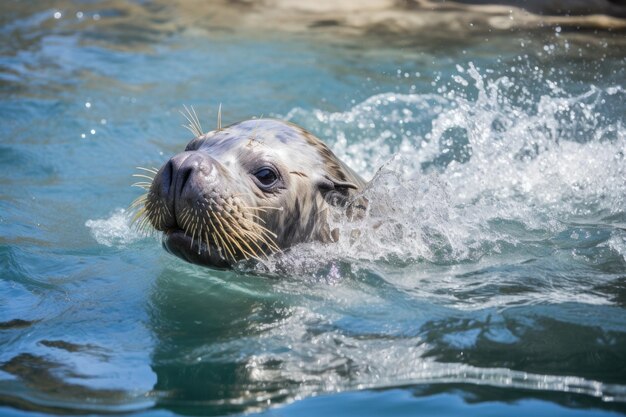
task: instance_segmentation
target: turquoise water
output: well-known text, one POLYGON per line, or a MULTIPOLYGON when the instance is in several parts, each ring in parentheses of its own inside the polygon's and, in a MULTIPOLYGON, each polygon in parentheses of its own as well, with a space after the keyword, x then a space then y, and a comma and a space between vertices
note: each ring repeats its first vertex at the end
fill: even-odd
POLYGON ((220 415, 246 413, 273 415, 618 415, 626 412, 626 53, 623 33, 575 33, 553 28, 534 34, 519 33, 442 42, 426 38, 410 42, 257 34, 233 34, 181 28, 161 33, 149 15, 118 23, 126 11, 107 4, 78 18, 79 5, 59 11, 45 2, 21 6, 18 2, 0 5, 0 165, 0 415, 135 412, 145 415, 220 415), (218 104, 222 103, 224 123, 262 115, 295 121, 326 141, 343 160, 372 182, 365 193, 371 203, 371 214, 357 223, 338 224, 344 237, 334 245, 305 244, 256 266, 242 266, 233 271, 216 271, 190 265, 165 253, 157 237, 144 237, 130 227, 126 206, 141 193, 131 186, 136 166, 158 166, 191 140, 179 112, 185 104, 195 106, 206 129, 214 126, 218 104))

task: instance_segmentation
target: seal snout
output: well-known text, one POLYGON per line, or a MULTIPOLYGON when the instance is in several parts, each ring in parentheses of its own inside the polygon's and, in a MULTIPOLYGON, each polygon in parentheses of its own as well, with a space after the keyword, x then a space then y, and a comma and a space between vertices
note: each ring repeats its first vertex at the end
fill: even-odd
POLYGON ((186 208, 196 206, 197 202, 202 200, 216 180, 216 161, 208 155, 195 151, 181 153, 173 157, 161 167, 154 179, 148 197, 151 207, 163 207, 157 217, 156 210, 151 210, 156 213, 150 219, 154 227, 158 230, 164 231, 174 229, 181 229, 180 217, 186 208))

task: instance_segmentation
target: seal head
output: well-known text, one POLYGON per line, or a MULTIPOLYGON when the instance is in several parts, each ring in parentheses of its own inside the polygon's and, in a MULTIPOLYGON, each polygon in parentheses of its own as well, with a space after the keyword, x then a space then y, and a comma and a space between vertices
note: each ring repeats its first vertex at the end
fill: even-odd
POLYGON ((322 141, 300 127, 290 123, 268 119, 256 119, 241 122, 198 136, 187 145, 184 151, 174 156, 159 169, 150 183, 146 184, 147 193, 139 199, 139 222, 163 232, 163 245, 171 253, 193 263, 219 268, 226 268, 243 259, 260 259, 301 242, 314 241, 330 242, 335 240, 328 221, 331 215, 346 205, 366 183, 356 173, 336 157, 322 141))

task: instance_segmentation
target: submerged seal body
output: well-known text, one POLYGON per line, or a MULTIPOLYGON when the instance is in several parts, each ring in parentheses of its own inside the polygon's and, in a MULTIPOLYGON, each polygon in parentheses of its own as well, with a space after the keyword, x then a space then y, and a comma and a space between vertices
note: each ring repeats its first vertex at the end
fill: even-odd
POLYGON ((330 242, 336 239, 328 221, 335 207, 343 207, 365 186, 365 181, 338 158, 321 140, 297 125, 272 119, 255 119, 241 122, 200 135, 188 143, 184 151, 172 157, 160 169, 153 171, 154 177, 144 187, 148 192, 138 200, 140 224, 163 232, 163 245, 171 253, 193 263, 225 269, 242 259, 258 259, 301 242, 314 241, 330 242))

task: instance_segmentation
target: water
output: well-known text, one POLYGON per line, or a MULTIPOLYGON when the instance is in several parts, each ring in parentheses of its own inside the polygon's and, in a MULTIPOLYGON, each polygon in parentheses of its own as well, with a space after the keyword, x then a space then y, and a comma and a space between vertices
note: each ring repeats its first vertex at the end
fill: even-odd
POLYGON ((384 42, 374 38, 344 39, 210 31, 160 19, 159 9, 148 5, 125 6, 113 2, 90 5, 5 3, 0 19, 0 160, 3 168, 0 177, 0 414, 34 415, 139 411, 141 415, 221 415, 237 413, 268 415, 415 415, 617 415, 626 411, 626 90, 626 57, 623 33, 592 34, 553 30, 454 41, 384 42), (190 139, 178 110, 193 104, 206 127, 213 127, 218 104, 222 103, 225 123, 262 115, 292 120, 324 139, 343 160, 372 182, 363 194, 370 202, 370 213, 360 221, 340 223, 341 240, 332 246, 307 243, 255 266, 243 265, 235 271, 214 271, 185 263, 163 252, 157 239, 142 236, 130 227, 125 208, 140 192, 130 187, 135 166, 158 166, 190 139))

